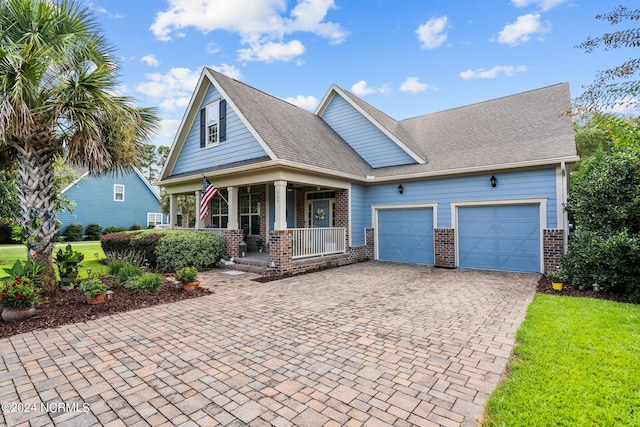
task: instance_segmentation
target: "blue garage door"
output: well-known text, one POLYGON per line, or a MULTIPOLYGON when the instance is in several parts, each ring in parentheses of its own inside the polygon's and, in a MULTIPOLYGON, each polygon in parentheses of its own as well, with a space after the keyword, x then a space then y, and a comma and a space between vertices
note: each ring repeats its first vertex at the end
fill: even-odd
POLYGON ((462 207, 458 209, 459 266, 465 267, 527 272, 540 272, 540 230, 539 205, 515 205, 506 206, 462 207))
POLYGON ((382 260, 426 264, 434 264, 433 219, 433 211, 430 207, 424 209, 391 209, 378 211, 378 259, 382 260))

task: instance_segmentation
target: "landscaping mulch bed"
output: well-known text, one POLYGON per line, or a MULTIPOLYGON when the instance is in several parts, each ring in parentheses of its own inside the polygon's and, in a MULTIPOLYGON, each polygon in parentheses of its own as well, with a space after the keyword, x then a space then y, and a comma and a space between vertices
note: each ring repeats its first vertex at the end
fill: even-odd
POLYGON ((551 283, 545 276, 541 276, 537 286, 537 292, 539 293, 564 296, 579 297, 584 297, 609 300, 620 302, 628 302, 627 298, 619 294, 608 292, 596 292, 592 290, 580 290, 567 283, 564 283, 561 291, 554 290, 551 283))
POLYGON ((36 307, 36 315, 22 322, 5 322, 0 319, 0 339, 22 333, 40 329, 57 327, 63 325, 82 322, 122 312, 204 296, 213 293, 207 289, 199 288, 193 291, 186 291, 181 288, 176 289, 173 285, 165 282, 155 293, 137 293, 122 286, 113 289, 115 293, 112 300, 101 304, 93 305, 88 304, 85 295, 77 289, 66 291, 60 290, 52 294, 42 294, 49 298, 50 303, 46 307, 40 306, 36 307))

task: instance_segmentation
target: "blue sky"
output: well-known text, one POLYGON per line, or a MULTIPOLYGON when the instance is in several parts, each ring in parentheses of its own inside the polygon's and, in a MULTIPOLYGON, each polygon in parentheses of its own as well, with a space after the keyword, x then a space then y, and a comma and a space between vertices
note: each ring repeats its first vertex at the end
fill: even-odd
POLYGON ((620 64, 633 53, 629 50, 587 53, 574 47, 590 36, 621 28, 593 18, 619 4, 637 8, 636 1, 597 2, 592 0, 286 0, 94 0, 84 2, 94 13, 121 64, 121 93, 135 98, 138 105, 158 107, 162 123, 161 131, 153 143, 170 145, 202 68, 208 66, 261 90, 313 111, 332 83, 351 91, 394 118, 401 119, 457 107, 567 81, 571 84, 572 98, 581 95, 583 86, 592 82, 597 71, 620 64))

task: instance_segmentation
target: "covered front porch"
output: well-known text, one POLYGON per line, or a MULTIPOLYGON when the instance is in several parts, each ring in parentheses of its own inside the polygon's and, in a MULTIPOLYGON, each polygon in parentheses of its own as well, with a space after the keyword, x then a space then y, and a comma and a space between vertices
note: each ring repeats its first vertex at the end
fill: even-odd
POLYGON ((179 187, 167 187, 170 203, 170 226, 178 228, 178 195, 189 194, 194 196, 195 223, 190 229, 218 234, 224 238, 227 252, 231 258, 241 259, 240 242, 246 243, 246 255, 260 254, 271 274, 295 273, 328 261, 328 256, 334 264, 338 254, 338 264, 346 264, 368 256, 365 250, 358 250, 355 258, 349 240, 349 184, 326 178, 261 180, 208 178, 219 192, 206 204, 202 204, 202 181, 184 184, 179 187), (347 258, 350 262, 344 262, 340 258, 347 258))

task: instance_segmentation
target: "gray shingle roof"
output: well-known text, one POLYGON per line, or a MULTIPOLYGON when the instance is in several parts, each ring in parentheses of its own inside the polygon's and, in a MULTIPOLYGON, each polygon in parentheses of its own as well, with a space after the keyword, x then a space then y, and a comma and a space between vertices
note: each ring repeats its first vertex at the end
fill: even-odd
POLYGON ((576 157, 574 133, 571 117, 562 114, 570 104, 569 84, 564 83, 454 109, 397 121, 349 92, 339 89, 381 126, 424 159, 428 163, 374 169, 369 166, 334 130, 318 116, 275 97, 212 70, 208 70, 240 111, 278 158, 297 163, 362 176, 388 177, 414 173, 437 173, 461 169, 491 167, 548 160, 552 163, 559 158, 576 157))

